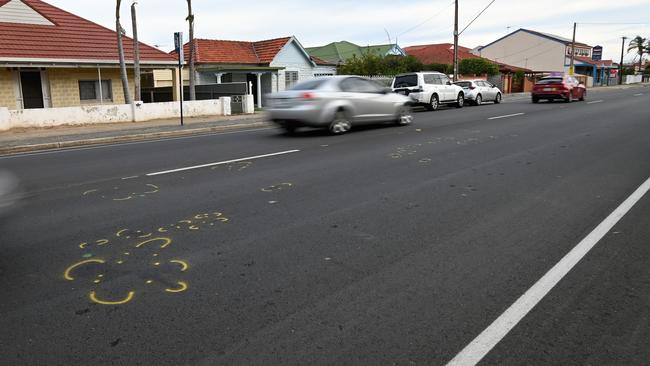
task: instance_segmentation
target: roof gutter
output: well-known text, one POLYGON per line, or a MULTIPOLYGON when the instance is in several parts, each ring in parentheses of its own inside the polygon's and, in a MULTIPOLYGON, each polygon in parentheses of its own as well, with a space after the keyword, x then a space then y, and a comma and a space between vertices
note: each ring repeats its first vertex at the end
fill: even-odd
MULTIPOLYGON (((81 59, 62 59, 40 58, 24 58, 0 57, 0 66, 5 67, 77 67, 82 68, 86 67, 90 68, 94 68, 98 66, 119 66, 119 60, 103 60, 81 59)), ((141 61, 141 67, 161 67, 165 68, 177 66, 177 61, 146 61, 141 61)), ((132 60, 126 62, 128 64, 134 65, 132 60)))

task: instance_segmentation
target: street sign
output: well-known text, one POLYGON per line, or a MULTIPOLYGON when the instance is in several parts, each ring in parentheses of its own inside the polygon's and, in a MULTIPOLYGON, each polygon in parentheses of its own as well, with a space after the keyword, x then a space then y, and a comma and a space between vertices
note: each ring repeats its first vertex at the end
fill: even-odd
POLYGON ((594 46, 592 50, 592 60, 595 61, 600 61, 602 60, 602 56, 603 48, 602 46, 594 46))
POLYGON ((175 50, 179 56, 179 61, 182 60, 184 61, 183 37, 183 32, 175 32, 174 34, 174 38, 175 50))

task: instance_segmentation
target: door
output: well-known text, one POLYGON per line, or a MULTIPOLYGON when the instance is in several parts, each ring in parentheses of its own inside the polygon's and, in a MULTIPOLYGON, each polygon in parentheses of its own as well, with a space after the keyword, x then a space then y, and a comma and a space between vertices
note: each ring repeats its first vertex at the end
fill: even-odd
POLYGON ((494 100, 496 97, 496 90, 491 83, 490 83, 486 81, 480 81, 481 84, 483 92, 483 99, 486 100, 494 100))
POLYGON ((354 120, 361 122, 372 122, 387 119, 389 115, 393 113, 392 107, 390 103, 386 103, 387 99, 387 95, 383 93, 380 86, 371 81, 356 77, 346 79, 341 82, 340 87, 343 92, 344 98, 350 102, 354 111, 354 120))
POLYGON ((23 109, 33 109, 44 108, 43 89, 40 71, 21 71, 20 76, 23 104, 23 109))
POLYGON ((454 101, 456 98, 456 88, 452 85, 447 85, 451 82, 449 78, 445 75, 440 75, 441 87, 444 96, 440 98, 445 101, 454 101))

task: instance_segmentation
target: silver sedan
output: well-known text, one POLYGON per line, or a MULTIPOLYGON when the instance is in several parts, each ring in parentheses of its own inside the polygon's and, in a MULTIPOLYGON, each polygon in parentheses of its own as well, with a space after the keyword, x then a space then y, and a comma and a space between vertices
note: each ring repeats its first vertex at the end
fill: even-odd
POLYGON ((271 120, 290 133, 303 126, 327 128, 332 134, 342 134, 349 131, 353 125, 382 122, 393 122, 397 125, 409 125, 413 120, 411 106, 412 102, 411 98, 396 94, 369 79, 356 76, 334 76, 309 80, 297 84, 289 90, 272 94, 267 96, 268 112, 271 120))

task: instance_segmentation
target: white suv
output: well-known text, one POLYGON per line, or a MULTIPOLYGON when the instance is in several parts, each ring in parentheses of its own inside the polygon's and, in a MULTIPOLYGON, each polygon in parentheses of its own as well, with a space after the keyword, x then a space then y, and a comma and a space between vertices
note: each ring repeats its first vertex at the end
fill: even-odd
POLYGON ((413 99, 416 104, 423 105, 429 110, 437 110, 441 104, 451 104, 459 108, 464 107, 465 98, 463 89, 459 86, 452 83, 447 75, 437 72, 419 72, 413 73, 402 74, 395 77, 392 84, 392 90, 397 93, 409 96, 413 99))

